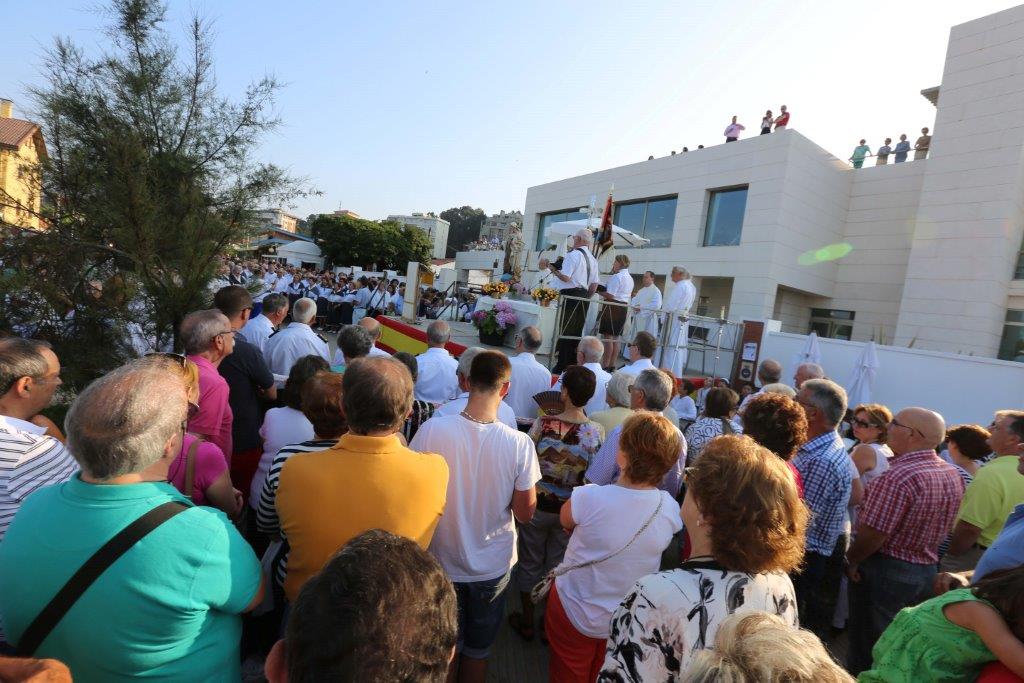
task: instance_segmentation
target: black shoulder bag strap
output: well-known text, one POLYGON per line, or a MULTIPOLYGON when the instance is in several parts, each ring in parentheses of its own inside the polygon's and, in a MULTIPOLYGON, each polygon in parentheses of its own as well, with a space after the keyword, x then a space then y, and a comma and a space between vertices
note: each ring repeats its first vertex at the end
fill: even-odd
POLYGON ((91 585, 120 557, 145 536, 189 506, 171 500, 152 509, 134 521, 109 540, 82 565, 36 617, 24 632, 17 646, 16 656, 30 658, 63 617, 91 585))

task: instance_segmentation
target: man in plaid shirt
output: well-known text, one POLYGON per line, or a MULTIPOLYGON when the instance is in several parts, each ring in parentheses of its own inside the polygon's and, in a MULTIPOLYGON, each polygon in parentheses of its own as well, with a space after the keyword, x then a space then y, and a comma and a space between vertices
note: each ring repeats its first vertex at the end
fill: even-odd
POLYGON ((937 456, 935 449, 945 436, 945 422, 939 414, 923 408, 908 408, 898 413, 888 427, 888 443, 894 453, 889 469, 868 486, 864 502, 859 509, 855 540, 847 554, 847 573, 850 580, 849 653, 847 669, 855 676, 872 666, 872 647, 899 610, 929 597, 937 571, 938 547, 951 531, 964 491, 962 479, 955 469, 937 456))
POLYGON ((811 520, 807 530, 804 568, 800 573, 792 577, 796 594, 801 624, 823 639, 827 638, 839 591, 848 536, 845 532, 845 516, 855 474, 852 463, 836 430, 845 414, 847 401, 846 394, 842 387, 827 379, 809 379, 802 383, 796 400, 803 407, 808 423, 808 440, 799 450, 793 462, 803 481, 805 502, 811 511, 811 520))

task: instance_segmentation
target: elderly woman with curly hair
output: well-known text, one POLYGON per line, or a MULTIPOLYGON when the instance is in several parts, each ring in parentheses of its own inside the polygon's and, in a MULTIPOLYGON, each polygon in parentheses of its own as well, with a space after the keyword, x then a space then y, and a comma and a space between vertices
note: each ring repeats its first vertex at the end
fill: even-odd
POLYGON ((695 652, 713 647, 719 626, 731 613, 762 611, 779 616, 788 626, 798 626, 795 592, 788 574, 802 563, 808 510, 800 500, 791 474, 783 461, 747 436, 720 436, 709 443, 697 464, 687 469, 687 490, 680 514, 691 539, 692 555, 679 569, 648 575, 636 583, 613 615, 605 659, 599 680, 658 681, 677 680, 692 662, 695 652))
POLYGON ((748 403, 743 416, 744 434, 784 460, 794 476, 801 498, 803 494, 803 487, 801 477, 791 462, 801 445, 807 441, 807 422, 805 413, 801 406, 789 397, 783 394, 769 392, 755 397, 748 403))

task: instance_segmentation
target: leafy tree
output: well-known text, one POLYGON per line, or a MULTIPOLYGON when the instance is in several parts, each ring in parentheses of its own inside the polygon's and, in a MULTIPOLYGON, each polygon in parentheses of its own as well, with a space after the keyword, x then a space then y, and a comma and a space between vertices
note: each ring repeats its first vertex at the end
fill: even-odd
POLYGON ((69 369, 65 378, 81 384, 130 356, 132 331, 162 349, 173 342, 176 326, 187 312, 210 305, 207 285, 219 263, 216 258, 251 235, 256 207, 281 205, 302 194, 296 181, 278 167, 251 161, 260 139, 279 124, 271 112, 279 82, 268 76, 252 83, 238 102, 219 96, 215 87, 209 27, 196 16, 189 26, 187 58, 182 59, 165 29, 166 9, 159 0, 110 0, 105 53, 92 59, 68 39, 59 38, 46 53, 42 68, 44 84, 31 90, 50 156, 29 172, 44 200, 40 215, 49 227, 38 233, 5 226, 0 258, 6 269, 0 279, 0 328, 49 339, 69 369))
POLYGON ((440 217, 450 223, 446 252, 449 256, 453 256, 458 251, 462 249, 466 244, 475 240, 479 237, 482 226, 487 217, 483 209, 466 206, 454 207, 441 212, 440 217))
POLYGON ((368 268, 375 266, 384 269, 404 270, 409 261, 425 262, 430 259, 432 246, 425 233, 415 226, 389 221, 376 222, 364 219, 337 215, 321 215, 311 222, 312 235, 320 245, 325 259, 333 264, 347 266, 352 265, 368 268))

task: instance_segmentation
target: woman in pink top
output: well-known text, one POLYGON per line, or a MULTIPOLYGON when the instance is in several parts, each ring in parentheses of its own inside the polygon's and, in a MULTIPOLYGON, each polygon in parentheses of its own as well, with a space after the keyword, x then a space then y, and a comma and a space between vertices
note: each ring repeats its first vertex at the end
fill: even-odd
MULTIPOLYGON (((175 460, 169 465, 168 482, 184 494, 186 493, 187 459, 190 448, 198 441, 194 454, 194 466, 191 498, 194 504, 215 507, 223 511, 230 517, 235 517, 241 509, 242 501, 241 493, 232 486, 227 461, 220 447, 187 431, 183 436, 181 449, 175 460)), ((164 364, 169 370, 180 373, 187 387, 189 403, 189 419, 198 411, 199 383, 199 369, 191 360, 176 354, 152 354, 146 358, 151 362, 164 364)))

